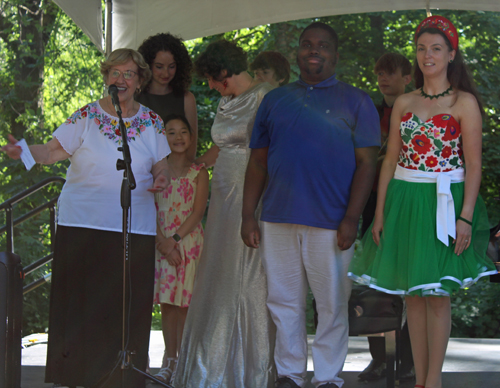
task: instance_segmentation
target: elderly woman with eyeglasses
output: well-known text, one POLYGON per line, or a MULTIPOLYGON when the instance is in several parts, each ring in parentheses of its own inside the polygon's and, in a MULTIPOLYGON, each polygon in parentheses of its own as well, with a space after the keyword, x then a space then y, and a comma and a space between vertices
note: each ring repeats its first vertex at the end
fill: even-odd
MULTIPOLYGON (((100 380, 105 387, 121 387, 121 369, 117 362, 117 356, 122 347, 122 209, 120 203, 120 190, 124 172, 116 170, 116 162, 123 154, 116 149, 122 145, 118 116, 110 95, 76 110, 53 134, 53 138, 47 144, 26 146, 10 136, 10 143, 2 148, 11 158, 24 160, 30 154, 36 163, 48 164, 67 159, 71 162, 58 203, 58 221, 52 275, 46 381, 70 387, 94 387, 100 380)), ((165 188, 168 177, 166 158, 170 151, 165 135, 163 122, 155 113, 134 100, 134 95, 150 78, 151 72, 139 52, 127 49, 114 50, 101 65, 101 71, 106 85, 116 85, 131 154, 133 172, 137 186, 132 192, 129 225, 130 310, 127 316, 128 336, 128 349, 137 353, 132 360, 139 369, 146 370, 149 341, 154 280, 154 252, 156 229, 154 197, 153 191, 165 188)), ((144 378, 136 372, 125 371, 125 386, 131 388, 144 387, 144 378)))

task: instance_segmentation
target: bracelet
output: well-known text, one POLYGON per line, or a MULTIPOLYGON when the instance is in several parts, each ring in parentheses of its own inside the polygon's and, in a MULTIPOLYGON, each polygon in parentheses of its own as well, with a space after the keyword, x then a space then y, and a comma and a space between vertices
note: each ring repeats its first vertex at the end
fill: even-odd
POLYGON ((472 222, 460 216, 459 215, 458 220, 460 220, 466 223, 471 226, 472 226, 472 222))

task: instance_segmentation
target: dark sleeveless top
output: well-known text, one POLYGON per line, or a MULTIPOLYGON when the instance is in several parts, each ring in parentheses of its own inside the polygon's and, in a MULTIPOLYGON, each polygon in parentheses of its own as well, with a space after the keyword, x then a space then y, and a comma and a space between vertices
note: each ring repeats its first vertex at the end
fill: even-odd
POLYGON ((176 114, 185 115, 184 104, 184 95, 180 96, 175 96, 173 92, 165 95, 157 95, 146 93, 142 93, 135 99, 140 103, 145 106, 149 108, 159 115, 164 122, 167 116, 171 114, 176 114))

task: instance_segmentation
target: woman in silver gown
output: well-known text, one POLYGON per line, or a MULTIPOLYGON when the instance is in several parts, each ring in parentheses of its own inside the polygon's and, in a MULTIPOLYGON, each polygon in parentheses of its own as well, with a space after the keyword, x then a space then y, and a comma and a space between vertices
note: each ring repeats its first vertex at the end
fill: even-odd
POLYGON ((174 386, 178 388, 222 387, 227 388, 265 388, 274 386, 275 368, 273 360, 275 329, 266 306, 267 290, 266 279, 258 251, 245 246, 240 236, 242 201, 244 178, 250 151, 248 147, 257 109, 264 95, 273 88, 268 84, 256 81, 247 73, 246 53, 232 42, 222 40, 210 44, 195 62, 197 74, 207 78, 210 88, 217 90, 222 95, 211 131, 214 146, 197 161, 211 167, 215 163, 211 187, 211 196, 205 235, 204 249, 198 269, 192 299, 187 316, 174 386))

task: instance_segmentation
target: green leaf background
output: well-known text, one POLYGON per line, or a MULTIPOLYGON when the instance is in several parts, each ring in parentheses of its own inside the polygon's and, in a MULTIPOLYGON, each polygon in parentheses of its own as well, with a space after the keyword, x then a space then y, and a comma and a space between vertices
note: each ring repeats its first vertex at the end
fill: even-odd
MULTIPOLYGON (((46 142, 57 127, 78 108, 101 97, 104 89, 99 67, 102 55, 76 25, 52 2, 34 2, 23 0, 11 0, 0 4, 0 145, 5 144, 8 133, 25 138, 29 144, 46 142)), ((290 61, 292 70, 292 81, 296 80, 299 72, 295 59, 298 37, 302 29, 314 20, 322 21, 334 27, 340 37, 339 48, 340 60, 337 67, 337 75, 339 79, 367 91, 377 104, 381 101, 373 69, 375 61, 386 52, 399 52, 414 61, 413 34, 417 24, 427 15, 422 11, 413 11, 355 14, 307 19, 243 29, 188 41, 186 45, 194 59, 212 41, 223 38, 235 41, 246 50, 250 61, 262 50, 275 50, 284 54, 290 61)), ((500 83, 500 14, 491 12, 444 11, 438 11, 457 26, 464 56, 472 71, 485 105, 486 118, 483 124, 483 175, 481 193, 487 205, 492 225, 500 221, 500 201, 496 200, 500 189, 500 101, 497 90, 500 83)), ((484 281, 478 285, 459 292, 453 299, 453 335, 463 337, 498 337, 500 319, 497 306, 500 294, 498 286, 484 281)), ((0 167, 1 173, 0 198, 1 202, 48 176, 65 176, 68 161, 49 166, 36 166, 28 173, 19 162, 6 159, 4 154, 0 152, 0 167)), ((25 223, 15 229, 15 251, 22 257, 24 266, 49 252, 50 231, 47 226, 48 214, 42 214, 29 223, 25 223)), ((210 131, 220 94, 209 89, 205 80, 194 78, 191 90, 196 97, 199 117, 199 133, 198 151, 201 155, 212 145, 210 131)), ((49 286, 45 285, 26 295, 24 305, 24 334, 47 331, 47 321, 49 286)), ((59 193, 61 185, 54 185, 37 193, 14 208, 15 218, 59 193)), ((43 267, 27 279, 26 284, 50 271, 50 264, 43 267)), ((156 308, 153 314, 155 327, 159 328, 159 312, 156 308)), ((5 250, 5 234, 0 236, 0 250, 5 250)), ((3 212, 0 216, 0 225, 6 224, 3 212)), ((310 309, 307 316, 312 319, 312 313, 310 309)), ((312 321, 308 331, 313 332, 312 321)))

